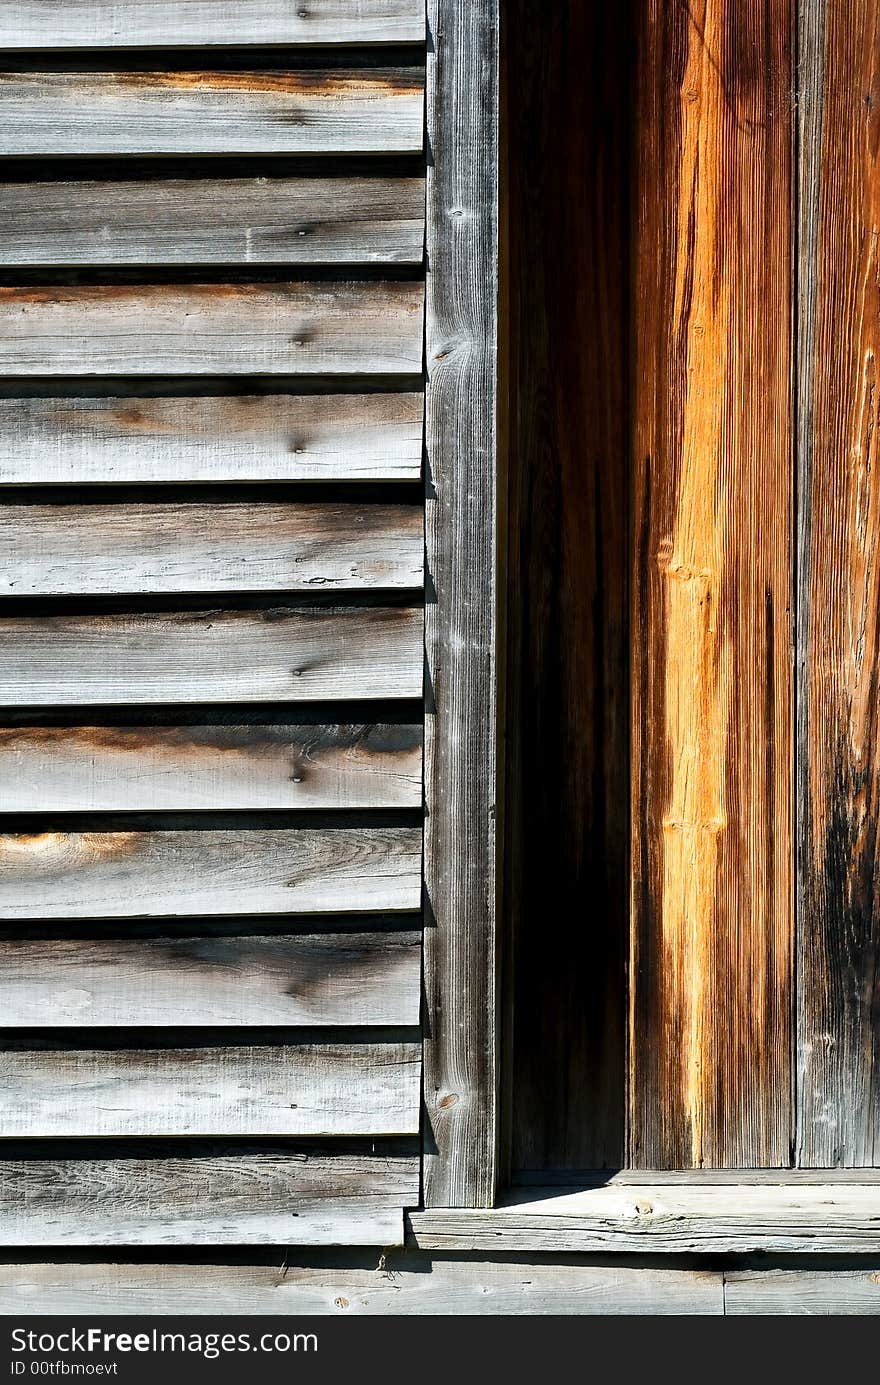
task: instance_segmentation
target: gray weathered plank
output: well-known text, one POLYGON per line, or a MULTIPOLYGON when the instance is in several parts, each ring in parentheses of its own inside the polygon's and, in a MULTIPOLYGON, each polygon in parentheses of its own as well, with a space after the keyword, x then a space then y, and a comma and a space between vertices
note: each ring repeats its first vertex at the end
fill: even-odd
POLYGON ((426 411, 426 563, 437 598, 426 606, 426 663, 433 696, 425 732, 425 886, 433 924, 425 936, 425 979, 428 1022, 425 1046, 425 1096, 427 1123, 432 1136, 425 1153, 426 1204, 490 1205, 496 1184, 495 865, 496 767, 496 385, 498 181, 498 0, 463 7, 454 0, 429 0, 428 137, 432 153, 427 182, 426 411))
POLYGON ((183 179, 118 182, 53 182, 0 185, 0 265, 15 266, 222 264, 355 264, 419 263, 423 253, 424 221, 424 181, 419 178, 245 178, 208 180, 183 179))
POLYGON ((0 802, 6 812, 237 809, 338 808, 417 808, 421 802, 421 725, 299 725, 254 722, 163 725, 0 726, 0 802))
POLYGON ((724 1272, 724 1302, 726 1315, 880 1315, 880 1260, 877 1268, 843 1269, 788 1269, 784 1268, 732 1270, 724 1272))
POLYGON ((415 1025, 419 1024, 421 959, 419 933, 365 933, 175 936, 102 939, 5 939, 0 942, 0 1028, 90 1027, 277 1026, 415 1025))
POLYGON ((799 44, 803 91, 798 103, 804 170, 799 199, 798 312, 800 442, 797 483, 800 516, 797 650, 800 736, 797 774, 799 897, 797 972, 798 1004, 797 1162, 810 1167, 880 1165, 880 986, 880 754, 877 730, 877 694, 880 672, 880 477, 874 447, 880 420, 876 365, 880 350, 880 294, 878 290, 878 226, 880 222, 880 145, 876 96, 880 87, 880 12, 873 0, 817 1, 800 5, 799 44))
POLYGON ((423 148, 423 77, 420 69, 403 69, 323 71, 21 72, 0 72, 0 155, 35 156, 275 153, 298 154, 380 153, 418 153, 423 148))
POLYGON ((265 611, 223 611, 94 616, 15 617, 0 619, 0 705, 167 704, 190 701, 213 703, 285 700, 419 698, 422 692, 422 612, 417 609, 310 610, 282 608, 265 611))
POLYGON ((318 1136, 415 1134, 419 1127, 420 1047, 413 1043, 369 1043, 365 1042, 165 1049, 72 1050, 33 1046, 0 1050, 0 1132, 3 1137, 318 1136))
POLYGON ((372 283, 353 284, 321 283, 76 286, 0 288, 0 375, 25 377, 51 374, 87 376, 127 374, 164 375, 413 375, 421 371, 423 286, 416 282, 372 283))
POLYGON ((416 828, 308 828, 289 829, 48 832, 0 835, 0 919, 7 921, 177 916, 418 910, 421 899, 421 837, 416 828))
POLYGON ((425 38, 424 6, 415 0, 311 0, 308 5, 292 4, 287 0, 173 0, 5 0, 0 8, 0 49, 34 49, 243 46, 248 45, 355 45, 421 43, 425 38))
POLYGON ((422 469, 423 395, 405 394, 142 398, 0 398, 0 484, 22 485, 124 482, 351 481, 418 480, 422 469))
POLYGON ((0 1312, 17 1318, 34 1314, 204 1314, 207 1304, 215 1314, 292 1315, 600 1315, 655 1314, 720 1315, 722 1311, 722 1275, 714 1272, 625 1265, 593 1265, 569 1258, 554 1263, 522 1257, 518 1260, 432 1256, 406 1250, 376 1257, 375 1267, 364 1267, 363 1258, 342 1252, 282 1257, 268 1264, 119 1263, 95 1262, 0 1263, 0 1312))
POLYGON ((414 1156, 350 1153, 242 1153, 181 1158, 167 1157, 81 1158, 72 1149, 70 1158, 45 1160, 37 1158, 4 1160, 0 1166, 0 1246, 122 1246, 268 1244, 307 1245, 401 1245, 403 1235, 402 1207, 418 1200, 418 1160, 414 1156))
POLYGON ((0 549, 4 556, 0 579, 0 596, 158 594, 234 591, 335 591, 421 587, 423 572, 423 520, 421 507, 403 505, 315 503, 297 504, 180 502, 130 505, 0 505, 0 549))
POLYGON ((514 1191, 494 1210, 435 1208, 412 1213, 410 1220, 415 1243, 423 1249, 522 1252, 571 1252, 594 1254, 607 1252, 707 1254, 771 1252, 880 1253, 880 1200, 873 1186, 752 1186, 733 1188, 695 1185, 663 1185, 626 1188, 611 1186, 567 1194, 559 1189, 514 1191))

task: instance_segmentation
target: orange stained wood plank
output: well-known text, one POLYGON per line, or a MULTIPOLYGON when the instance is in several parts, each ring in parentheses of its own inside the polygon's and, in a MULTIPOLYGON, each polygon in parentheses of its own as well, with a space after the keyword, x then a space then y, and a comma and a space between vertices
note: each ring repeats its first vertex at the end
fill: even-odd
POLYGON ((633 905, 630 1020, 629 1154, 636 1167, 775 1166, 788 1163, 791 1135, 792 867, 791 364, 791 20, 789 0, 697 0, 689 6, 648 0, 640 12, 634 266, 635 273, 633 675, 633 905))
POLYGON ((799 656, 802 664, 798 793, 802 835, 799 943, 799 1163, 806 1166, 875 1165, 880 1161, 880 887, 880 697, 880 469, 875 449, 880 419, 877 373, 880 336, 880 11, 875 0, 817 1, 806 8, 802 23, 803 80, 800 270, 801 487, 799 656))

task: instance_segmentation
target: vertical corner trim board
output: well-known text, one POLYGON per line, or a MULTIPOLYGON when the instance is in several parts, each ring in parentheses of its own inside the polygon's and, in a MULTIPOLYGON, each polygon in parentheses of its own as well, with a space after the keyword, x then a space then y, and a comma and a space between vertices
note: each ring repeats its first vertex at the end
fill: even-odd
POLYGON ((877 386, 880 319, 880 13, 873 0, 815 1, 801 5, 799 66, 802 157, 799 236, 800 441, 799 664, 799 832, 798 1163, 805 1166, 876 1165, 880 1162, 880 784, 880 469, 875 450, 880 411, 877 386))
POLYGON ((638 53, 638 188, 634 211, 637 340, 634 376, 633 835, 630 1156, 639 1167, 778 1166, 790 1158, 793 889, 792 787, 791 546, 791 18, 788 0, 710 0, 688 7, 652 0, 643 8, 638 53))
POLYGON ((428 15, 432 39, 427 86, 428 135, 433 157, 427 173, 426 406, 426 568, 433 590, 426 603, 426 676, 429 684, 425 734, 425 895, 431 921, 425 932, 425 987, 431 1026, 425 1038, 426 1143, 424 1161, 424 1194, 427 1205, 490 1206, 496 1184, 495 865, 496 426, 498 215, 498 0, 463 6, 455 0, 429 0, 428 15))

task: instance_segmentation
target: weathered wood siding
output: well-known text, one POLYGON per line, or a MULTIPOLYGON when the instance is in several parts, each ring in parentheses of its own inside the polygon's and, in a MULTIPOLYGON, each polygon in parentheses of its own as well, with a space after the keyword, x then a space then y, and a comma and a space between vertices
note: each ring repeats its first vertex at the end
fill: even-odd
POLYGON ((309 5, 77 2, 3 5, 0 22, 0 372, 0 641, 3 645, 0 737, 0 967, 3 990, 0 1126, 0 1245, 399 1244, 405 1208, 419 1199, 422 830, 424 175, 425 14, 413 0, 309 5), (334 52, 316 69, 308 45, 334 52))

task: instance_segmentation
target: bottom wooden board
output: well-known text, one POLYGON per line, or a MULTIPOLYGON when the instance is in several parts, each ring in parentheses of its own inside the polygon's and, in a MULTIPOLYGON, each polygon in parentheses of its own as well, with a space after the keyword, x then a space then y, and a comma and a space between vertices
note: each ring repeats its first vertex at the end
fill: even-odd
POLYGON ((403 1207, 419 1201, 418 1157, 338 1152, 249 1152, 190 1157, 105 1157, 21 1158, 0 1161, 0 1246, 77 1246, 348 1245, 402 1245, 403 1207))
POLYGON ((710 1270, 653 1263, 557 1257, 433 1255, 411 1250, 277 1252, 230 1263, 181 1256, 161 1262, 60 1255, 38 1260, 7 1256, 0 1264, 0 1314, 18 1317, 58 1314, 143 1314, 350 1315, 552 1315, 880 1315, 880 1255, 875 1266, 837 1269, 778 1267, 710 1270))
POLYGON ((98 1314, 387 1315, 582 1315, 663 1314, 720 1315, 723 1308, 722 1275, 710 1272, 590 1265, 571 1260, 547 1262, 430 1257, 414 1252, 380 1253, 369 1259, 349 1253, 291 1258, 280 1252, 272 1262, 259 1264, 74 1262, 0 1263, 0 1315, 98 1314))

